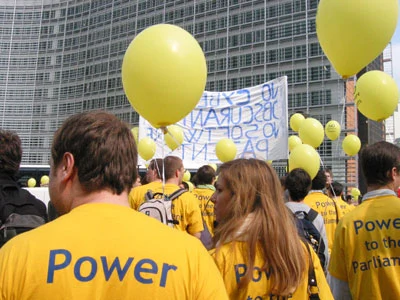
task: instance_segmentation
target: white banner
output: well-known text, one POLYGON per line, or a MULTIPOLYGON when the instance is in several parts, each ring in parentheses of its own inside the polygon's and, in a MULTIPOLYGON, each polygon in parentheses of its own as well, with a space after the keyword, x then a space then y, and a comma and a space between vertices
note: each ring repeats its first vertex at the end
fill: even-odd
MULTIPOLYGON (((266 160, 288 159, 288 141, 287 76, 256 86, 233 91, 221 92, 205 92, 194 110, 178 123, 176 124, 182 128, 184 133, 184 143, 172 152, 165 144, 162 130, 153 128, 144 118, 140 117, 139 130, 139 140, 147 135, 156 142, 157 148, 154 158, 160 158, 169 155, 174 155, 182 158, 186 169, 196 169, 203 165, 211 163, 221 163, 218 159, 215 152, 215 146, 220 139, 227 138, 233 140, 237 147, 237 153, 236 157, 255 158, 266 160)), ((144 167, 146 162, 139 157, 139 164, 144 167)))

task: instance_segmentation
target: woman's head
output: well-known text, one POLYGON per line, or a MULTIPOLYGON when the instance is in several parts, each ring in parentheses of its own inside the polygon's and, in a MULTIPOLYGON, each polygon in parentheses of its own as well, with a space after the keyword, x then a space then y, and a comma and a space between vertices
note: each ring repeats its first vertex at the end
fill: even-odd
POLYGON ((282 202, 281 186, 279 178, 272 167, 263 161, 255 159, 238 159, 223 164, 220 168, 220 171, 216 185, 216 191, 212 198, 215 203, 216 218, 218 222, 223 223, 233 218, 242 218, 259 209, 263 209, 268 206, 275 206, 275 202, 279 201, 282 202))

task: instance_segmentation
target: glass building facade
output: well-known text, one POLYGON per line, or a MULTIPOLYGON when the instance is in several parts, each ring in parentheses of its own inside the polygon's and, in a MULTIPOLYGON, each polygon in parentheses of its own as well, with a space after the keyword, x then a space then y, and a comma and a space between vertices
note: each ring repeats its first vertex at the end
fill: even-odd
MULTIPOLYGON (((325 56, 317 40, 315 18, 318 4, 318 0, 265 0, 261 1, 213 0, 192 1, 130 0, 0 0, 0 127, 17 131, 23 140, 23 164, 48 164, 53 133, 68 116, 79 112, 98 109, 107 110, 133 126, 138 123, 139 118, 130 105, 123 92, 120 72, 124 53, 129 44, 138 33, 153 24, 166 23, 178 25, 192 34, 200 44, 206 56, 208 69, 207 91, 233 90, 259 84, 281 76, 287 76, 289 85, 289 116, 296 111, 317 118, 323 125, 333 118, 342 124, 342 137, 337 141, 325 141, 318 149, 324 165, 332 168, 336 179, 354 186, 357 182, 357 167, 349 167, 357 158, 345 156, 341 148, 341 141, 347 132, 357 133, 357 114, 351 94, 345 92, 355 84, 351 79, 345 83, 335 71, 325 56)), ((285 163, 276 162, 276 168, 284 173, 285 163)))

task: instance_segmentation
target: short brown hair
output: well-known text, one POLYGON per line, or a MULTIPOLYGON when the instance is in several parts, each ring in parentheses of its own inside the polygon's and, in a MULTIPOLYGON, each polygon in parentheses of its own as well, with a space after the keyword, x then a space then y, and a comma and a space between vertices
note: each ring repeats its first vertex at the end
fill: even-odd
POLYGON ((197 175, 196 178, 197 184, 202 185, 208 184, 212 184, 214 179, 215 179, 216 175, 214 168, 208 165, 204 165, 197 170, 196 175, 197 175))
POLYGON ((12 176, 16 175, 19 169, 22 158, 22 152, 21 141, 17 133, 12 131, 4 130, 0 130, 0 172, 5 173, 12 176))
POLYGON ((136 180, 137 176, 137 151, 135 141, 133 136, 127 125, 115 116, 109 113, 101 111, 95 111, 91 112, 86 112, 69 117, 55 133, 51 151, 52 159, 54 166, 58 166, 62 160, 64 153, 68 152, 74 155, 75 165, 78 170, 78 177, 81 184, 87 192, 105 189, 110 189, 113 193, 120 194, 124 191, 129 191, 136 180))

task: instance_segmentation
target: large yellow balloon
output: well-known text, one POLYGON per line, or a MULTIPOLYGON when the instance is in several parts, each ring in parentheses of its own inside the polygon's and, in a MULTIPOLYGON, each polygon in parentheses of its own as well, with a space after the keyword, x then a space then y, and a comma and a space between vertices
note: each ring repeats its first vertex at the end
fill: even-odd
POLYGON ((303 143, 306 144, 313 146, 315 148, 319 147, 323 141, 324 137, 324 129, 322 125, 317 119, 313 118, 307 118, 302 122, 300 127, 299 130, 299 136, 303 143))
POLYGON ((359 138, 355 135, 351 134, 348 134, 344 139, 342 143, 342 147, 345 153, 350 156, 356 155, 359 151, 361 147, 361 142, 359 138))
POLYGON ((134 137, 136 144, 138 143, 138 139, 139 127, 133 127, 131 130, 132 133, 134 137))
POLYGON ((389 75, 381 71, 369 71, 360 77, 356 84, 355 95, 355 101, 358 109, 363 115, 372 120, 380 122, 390 117, 397 108, 399 96, 399 89, 394 79, 389 75))
POLYGON ((156 151, 156 145, 154 141, 150 138, 149 137, 145 137, 140 140, 138 144, 138 152, 141 157, 145 160, 150 160, 154 155, 156 151))
POLYGON ((288 138, 288 145, 289 151, 291 151, 297 146, 302 144, 302 140, 297 136, 293 135, 288 138))
POLYGON ((325 133, 328 138, 333 141, 334 140, 335 140, 339 137, 341 132, 341 128, 340 124, 336 121, 334 120, 330 120, 325 126, 325 133))
POLYGON ((320 167, 320 157, 316 150, 311 146, 306 144, 302 144, 293 149, 289 156, 289 171, 290 171, 296 168, 301 168, 305 170, 310 176, 313 179, 316 175, 320 167))
POLYGON ((35 178, 29 178, 27 182, 28 187, 32 188, 36 186, 36 182, 35 178))
POLYGON ((166 145, 172 150, 174 150, 179 147, 182 143, 184 139, 184 136, 182 128, 176 125, 172 125, 167 128, 167 132, 165 133, 164 138, 166 145))
POLYGON ((230 139, 226 138, 227 139, 221 139, 216 145, 215 151, 218 158, 221 162, 226 162, 235 159, 237 151, 237 148, 234 142, 230 139))
POLYGON ((305 119, 305 118, 302 114, 298 113, 294 113, 290 118, 290 127, 293 131, 298 132, 299 129, 302 123, 305 119))
POLYGON ((122 66, 122 77, 123 87, 127 97, 133 108, 153 126, 157 128, 164 127, 176 123, 188 114, 196 105, 200 99, 205 88, 207 73, 205 56, 197 41, 188 32, 177 26, 168 24, 159 24, 150 27, 141 32, 131 43, 125 53, 122 66))
POLYGON ((398 13, 398 0, 320 0, 317 11, 316 22, 316 27, 318 39, 324 52, 335 69, 343 78, 347 78, 357 73, 377 57, 384 49, 389 42, 396 28, 398 13))

